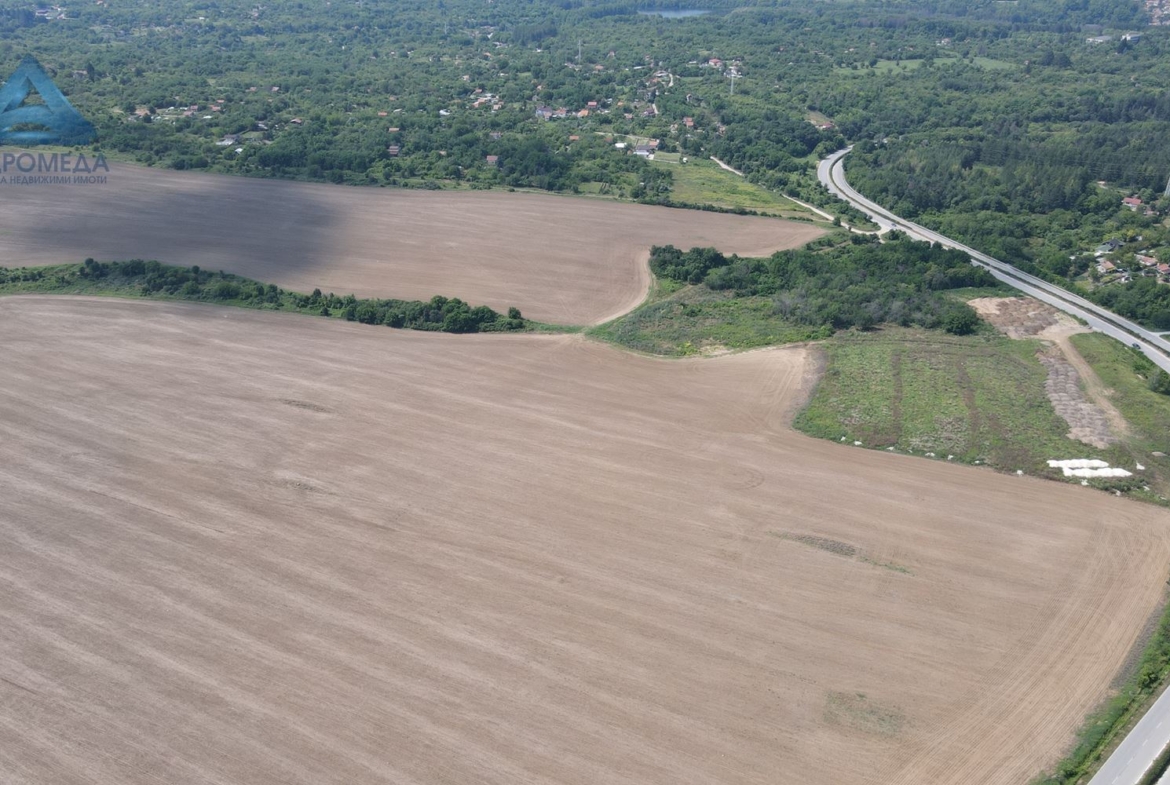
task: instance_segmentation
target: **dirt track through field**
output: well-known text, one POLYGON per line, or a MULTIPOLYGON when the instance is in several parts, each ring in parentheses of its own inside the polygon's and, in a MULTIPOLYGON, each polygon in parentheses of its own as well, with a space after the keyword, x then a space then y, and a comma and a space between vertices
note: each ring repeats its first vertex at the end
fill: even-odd
POLYGON ((308 293, 315 288, 341 295, 424 299, 440 294, 501 309, 516 305, 529 318, 565 324, 601 323, 633 308, 645 297, 650 280, 646 264, 650 245, 714 246, 727 253, 758 256, 804 244, 824 232, 806 223, 539 194, 488 192, 436 192, 316 185, 149 169, 114 162, 106 185, 0 188, 0 265, 13 267, 77 262, 88 257, 104 260, 140 258, 227 271, 308 293))
POLYGON ((833 445, 796 434, 786 427, 809 366, 803 349, 769 350, 702 360, 664 361, 634 356, 573 336, 446 336, 187 304, 19 296, 0 300, 0 764, 4 784, 267 783, 767 783, 771 785, 1019 785, 1057 757, 1107 688, 1160 598, 1170 557, 1170 514, 1083 488, 833 445))
POLYGON ((1090 331, 1087 327, 1049 305, 1030 297, 973 298, 970 303, 984 319, 1013 339, 1039 338, 1051 342, 1054 348, 1037 356, 1049 372, 1046 389, 1056 412, 1071 426, 1067 437, 1102 449, 1118 441, 1118 437, 1129 433, 1129 425, 1110 399, 1110 392, 1104 386, 1095 372, 1071 343, 1070 336, 1090 331))

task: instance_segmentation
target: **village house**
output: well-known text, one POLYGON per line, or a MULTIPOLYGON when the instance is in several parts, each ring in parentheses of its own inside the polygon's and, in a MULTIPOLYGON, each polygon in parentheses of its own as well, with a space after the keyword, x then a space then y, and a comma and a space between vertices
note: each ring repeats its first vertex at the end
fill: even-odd
POLYGON ((1142 199, 1135 197, 1125 197, 1122 204, 1132 210, 1135 210, 1143 204, 1142 199))
POLYGON ((1109 239, 1100 245, 1093 254, 1099 257, 1117 250, 1123 245, 1122 241, 1115 239, 1109 239))
POLYGON ((401 149, 399 145, 390 145, 387 149, 388 154, 392 157, 398 157, 400 153, 401 149))
POLYGON ((1156 258, 1145 255, 1139 254, 1134 256, 1138 263, 1145 267, 1150 267, 1158 265, 1156 258))
POLYGON ((486 155, 486 164, 493 167, 497 167, 499 162, 499 156, 495 155, 486 155))

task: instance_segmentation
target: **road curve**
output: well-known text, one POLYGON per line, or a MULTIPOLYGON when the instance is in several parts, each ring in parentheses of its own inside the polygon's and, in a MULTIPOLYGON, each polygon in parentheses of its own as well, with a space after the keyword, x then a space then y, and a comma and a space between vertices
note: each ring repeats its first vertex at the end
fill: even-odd
MULTIPOLYGON (((1139 325, 1062 288, 1019 270, 1012 266, 926 228, 897 216, 859 193, 848 184, 844 175, 843 159, 851 151, 851 147, 837 152, 822 160, 818 166, 818 179, 834 194, 868 215, 883 230, 897 229, 913 238, 960 250, 970 255, 972 262, 987 269, 999 280, 1086 322, 1095 330, 1108 335, 1128 345, 1136 345, 1148 358, 1170 373, 1170 341, 1139 325)), ((1170 722, 1166 728, 1170 734, 1170 722)))

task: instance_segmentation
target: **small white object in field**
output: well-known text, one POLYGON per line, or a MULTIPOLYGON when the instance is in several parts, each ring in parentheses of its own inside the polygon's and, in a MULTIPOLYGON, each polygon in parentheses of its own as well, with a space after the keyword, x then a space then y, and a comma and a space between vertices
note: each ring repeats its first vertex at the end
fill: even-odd
POLYGON ((1052 468, 1060 468, 1079 469, 1086 468, 1091 469, 1106 468, 1110 465, 1106 462, 1098 459, 1069 459, 1065 460, 1050 460, 1046 463, 1052 468))
POLYGON ((855 446, 862 446, 862 442, 860 441, 854 441, 853 444, 855 446))
POLYGON ((1140 471, 1144 471, 1145 470, 1145 466, 1139 463, 1138 462, 1135 466, 1136 470, 1140 471))
POLYGON ((1046 463, 1052 468, 1060 468, 1064 477, 1079 477, 1083 478, 1106 477, 1112 477, 1116 478, 1133 476, 1131 472, 1120 468, 1110 467, 1107 462, 1096 459, 1070 459, 1068 460, 1050 460, 1046 463))

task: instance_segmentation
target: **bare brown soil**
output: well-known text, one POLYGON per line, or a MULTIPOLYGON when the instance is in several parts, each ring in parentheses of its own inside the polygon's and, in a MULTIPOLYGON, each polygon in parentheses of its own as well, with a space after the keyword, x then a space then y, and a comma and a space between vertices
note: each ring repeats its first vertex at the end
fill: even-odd
POLYGON ((687 783, 1017 785, 1059 757, 1084 715, 1100 701, 1160 599, 1170 552, 1168 512, 1076 487, 843 447, 792 433, 787 424, 807 369, 805 349, 781 349, 677 362, 629 355, 575 336, 445 336, 190 304, 16 296, 0 300, 0 764, 5 785, 180 783, 687 783), (853 558, 787 538, 786 532, 855 548, 853 558))
POLYGON ((1045 390, 1055 410, 1069 425, 1068 438, 1100 448, 1108 447, 1129 431, 1128 424, 1109 398, 1109 393, 1093 370, 1069 340, 1069 336, 1088 331, 1086 327, 1047 304, 1029 297, 980 298, 970 301, 981 316, 1002 332, 1014 339, 1038 338, 1052 342, 1052 349, 1041 352, 1037 357, 1049 372, 1045 390))
POLYGON ((157 170, 114 162, 107 185, 0 189, 0 266, 61 264, 91 257, 101 260, 140 258, 227 271, 308 293, 315 288, 341 295, 426 299, 439 294, 501 309, 515 305, 529 318, 565 324, 600 323, 630 310, 644 299, 649 285, 648 250, 651 245, 714 246, 727 253, 761 255, 804 244, 824 232, 805 223, 535 194, 492 192, 434 192, 318 185, 157 170))
POLYGON ((989 297, 972 299, 968 302, 985 320, 1010 337, 1016 339, 1035 337, 1045 330, 1065 320, 1074 324, 1075 322, 1047 304, 1030 297, 1019 296, 1015 297, 989 297))

